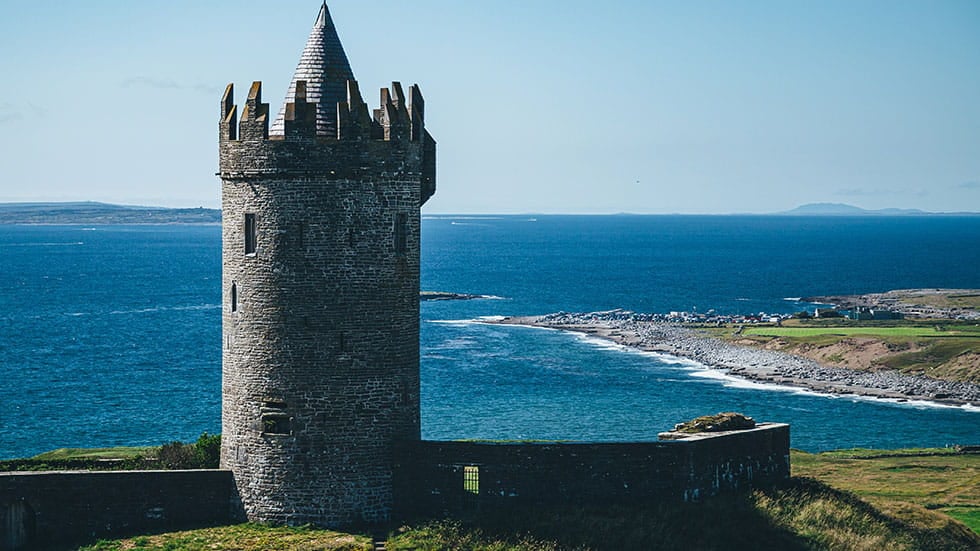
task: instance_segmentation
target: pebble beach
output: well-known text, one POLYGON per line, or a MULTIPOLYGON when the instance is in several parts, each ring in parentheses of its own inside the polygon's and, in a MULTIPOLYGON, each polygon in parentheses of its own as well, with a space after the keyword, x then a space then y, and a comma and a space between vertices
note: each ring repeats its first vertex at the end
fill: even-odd
POLYGON ((753 381, 797 387, 825 393, 864 396, 898 400, 922 400, 951 405, 980 405, 980 385, 936 379, 887 371, 860 371, 822 365, 812 359, 776 351, 758 349, 729 343, 677 324, 649 321, 640 315, 618 311, 585 313, 557 313, 540 316, 507 317, 493 323, 549 328, 586 334, 640 350, 667 354, 696 361, 708 368, 722 370, 732 375, 753 381))

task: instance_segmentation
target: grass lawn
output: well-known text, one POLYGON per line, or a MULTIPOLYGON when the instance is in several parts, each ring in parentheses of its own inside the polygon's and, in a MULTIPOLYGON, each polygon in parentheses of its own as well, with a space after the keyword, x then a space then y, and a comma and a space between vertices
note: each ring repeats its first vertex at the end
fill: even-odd
POLYGON ((815 478, 835 488, 851 492, 867 500, 882 510, 899 517, 924 518, 927 511, 939 511, 959 520, 980 535, 980 454, 955 454, 952 449, 888 450, 844 450, 814 454, 794 450, 792 454, 793 475, 815 478))
POLYGON ((89 546, 81 547, 79 551, 237 551, 308 551, 319 550, 342 551, 371 551, 373 547, 372 540, 368 536, 302 527, 274 527, 247 523, 245 524, 144 536, 112 541, 104 540, 89 546))
POLYGON ((86 448, 63 448, 39 454, 30 459, 42 461, 63 460, 120 459, 130 459, 138 457, 146 457, 154 455, 159 450, 159 446, 147 446, 143 447, 86 448))
POLYGON ((980 336, 980 331, 960 326, 945 326, 941 331, 934 326, 875 327, 871 326, 829 326, 825 327, 747 327, 743 330, 742 335, 752 335, 801 338, 829 335, 845 337, 858 336, 865 336, 885 338, 893 337, 906 338, 927 338, 980 336))

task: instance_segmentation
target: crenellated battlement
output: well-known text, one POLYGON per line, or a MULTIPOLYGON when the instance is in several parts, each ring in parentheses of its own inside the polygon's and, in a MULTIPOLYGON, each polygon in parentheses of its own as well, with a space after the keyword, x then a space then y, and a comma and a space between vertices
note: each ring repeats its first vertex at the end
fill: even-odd
POLYGON ((380 107, 373 110, 373 118, 361 94, 356 80, 346 80, 346 101, 336 103, 336 132, 323 132, 318 129, 317 120, 318 103, 307 101, 307 81, 300 80, 295 83, 295 90, 285 103, 283 121, 284 135, 270 135, 269 103, 262 103, 262 83, 258 81, 252 83, 239 120, 237 106, 234 101, 234 84, 228 84, 221 101, 220 135, 221 141, 260 140, 293 140, 302 141, 363 140, 421 142, 432 140, 424 127, 424 99, 417 84, 411 86, 406 95, 400 82, 393 82, 390 88, 380 89, 380 107))
POLYGON ((284 105, 279 126, 280 135, 270 132, 270 105, 263 102, 261 81, 253 82, 241 110, 234 102, 234 84, 228 84, 220 102, 219 141, 219 175, 226 181, 248 180, 254 177, 277 179, 309 176, 331 180, 374 178, 409 177, 419 185, 419 205, 424 204, 435 192, 436 142, 424 127, 424 100, 418 85, 410 86, 407 95, 398 81, 380 91, 380 107, 371 114, 355 80, 349 79, 345 82, 346 98, 334 105, 335 123, 322 125, 323 106, 310 100, 309 82, 296 80, 284 105))

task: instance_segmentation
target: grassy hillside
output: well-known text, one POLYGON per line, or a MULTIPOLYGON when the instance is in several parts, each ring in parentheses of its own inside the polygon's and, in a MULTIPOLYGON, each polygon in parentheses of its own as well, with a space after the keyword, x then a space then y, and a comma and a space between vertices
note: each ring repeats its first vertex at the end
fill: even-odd
POLYGON ((563 549, 619 550, 623 549, 704 550, 774 549, 785 550, 847 549, 888 550, 975 549, 980 543, 980 538, 961 524, 948 519, 933 525, 912 524, 885 513, 853 495, 808 478, 795 478, 780 487, 738 496, 725 496, 701 503, 633 509, 523 511, 500 518, 489 516, 454 523, 438 522, 400 529, 387 543, 388 550, 493 549, 558 550, 563 549))
POLYGON ((781 326, 768 325, 739 328, 731 327, 704 329, 715 336, 743 345, 783 351, 808 357, 825 364, 860 370, 876 370, 885 369, 949 380, 980 383, 980 324, 964 322, 911 320, 889 321, 857 321, 842 319, 822 320, 789 320, 781 326))
MULTIPOLYGON (((796 550, 840 549, 847 550, 970 550, 980 548, 977 513, 980 509, 980 455, 958 454, 950 449, 888 451, 852 450, 815 454, 793 451, 794 478, 777 488, 717 498, 698 504, 678 504, 631 508, 520 510, 497 514, 487 511, 457 521, 422 521, 391 529, 385 543, 387 550, 516 550, 697 549, 708 550, 767 549, 796 550)), ((104 551, 130 549, 153 550, 305 550, 309 549, 346 550, 372 549, 369 536, 300 528, 276 528, 249 524, 101 542, 83 549, 104 551)))
POLYGON ((846 450, 816 454, 794 451, 792 458, 793 475, 815 478, 835 488, 854 493, 888 514, 907 522, 924 526, 940 526, 946 521, 935 512, 943 513, 962 522, 980 535, 980 454, 957 454, 951 449, 890 451, 870 450, 846 450))

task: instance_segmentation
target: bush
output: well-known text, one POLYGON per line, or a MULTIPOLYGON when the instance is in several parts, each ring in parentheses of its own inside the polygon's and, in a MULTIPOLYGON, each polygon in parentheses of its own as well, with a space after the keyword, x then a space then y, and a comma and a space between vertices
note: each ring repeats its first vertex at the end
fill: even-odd
POLYGON ((211 469, 218 468, 220 456, 220 435, 211 435, 205 432, 193 444, 174 441, 163 445, 158 452, 159 465, 164 469, 176 470, 183 469, 211 469))
POLYGON ((162 446, 158 453, 158 458, 162 468, 170 470, 191 469, 196 468, 196 462, 194 446, 177 441, 173 441, 162 446))
POLYGON ((194 445, 195 453, 195 458, 197 462, 198 468, 207 469, 215 469, 219 467, 220 459, 221 438, 220 434, 210 435, 205 431, 198 439, 194 445))

